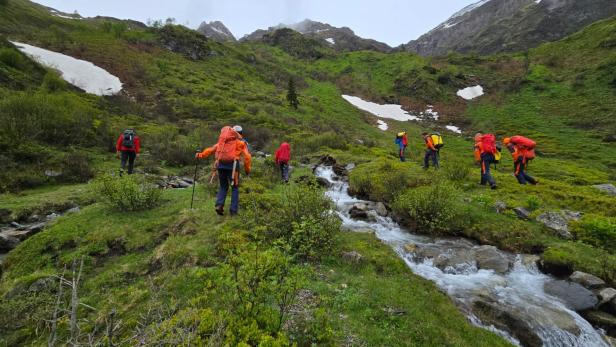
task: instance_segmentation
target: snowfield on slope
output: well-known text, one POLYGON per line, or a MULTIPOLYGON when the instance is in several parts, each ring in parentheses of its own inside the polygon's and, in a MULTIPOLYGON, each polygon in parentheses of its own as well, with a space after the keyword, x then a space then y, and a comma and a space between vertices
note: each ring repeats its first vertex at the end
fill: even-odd
POLYGON ((389 127, 387 123, 381 120, 377 120, 378 128, 381 130, 386 131, 390 128, 389 127))
POLYGON ((355 96, 341 95, 344 99, 356 107, 362 110, 370 113, 378 117, 392 119, 400 121, 419 120, 418 117, 413 115, 402 109, 401 105, 387 104, 383 105, 367 101, 355 96))
POLYGON ((458 91, 457 94, 459 96, 466 100, 471 100, 481 96, 484 95, 484 90, 482 86, 478 85, 477 86, 465 88, 458 91))
POLYGON ((122 90, 122 83, 119 78, 111 74, 105 70, 87 61, 81 60, 59 53, 51 51, 27 44, 11 41, 18 49, 44 66, 58 70, 61 74, 64 80, 81 89, 88 93, 103 96, 112 95, 116 94, 122 90))

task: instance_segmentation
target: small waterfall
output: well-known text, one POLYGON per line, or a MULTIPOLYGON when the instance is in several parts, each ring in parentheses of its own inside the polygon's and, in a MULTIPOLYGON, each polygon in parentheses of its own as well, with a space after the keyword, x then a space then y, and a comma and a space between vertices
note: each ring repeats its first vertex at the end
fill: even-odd
MULTIPOLYGON (((600 333, 578 314, 568 308, 556 298, 545 293, 544 284, 552 278, 540 272, 537 268, 534 256, 497 252, 512 259, 513 267, 507 272, 503 274, 490 270, 478 269, 475 263, 471 261, 442 269, 434 265, 434 257, 418 257, 407 249, 408 245, 430 249, 440 250, 446 253, 458 251, 462 254, 474 251, 478 246, 463 238, 437 238, 410 233, 390 218, 372 215, 371 222, 351 219, 349 212, 353 205, 359 203, 371 203, 349 196, 348 191, 348 184, 335 175, 331 167, 318 167, 315 172, 316 175, 327 180, 331 185, 326 194, 335 204, 345 229, 358 232, 373 231, 378 238, 393 248, 415 274, 432 281, 449 294, 473 323, 502 335, 516 345, 524 345, 524 341, 505 331, 508 327, 507 322, 502 323, 500 328, 481 320, 476 312, 477 302, 486 303, 482 307, 493 308, 505 313, 514 323, 518 322, 529 330, 547 347, 573 346, 586 347, 609 347, 600 333)), ((526 344, 538 344, 530 342, 526 344)))

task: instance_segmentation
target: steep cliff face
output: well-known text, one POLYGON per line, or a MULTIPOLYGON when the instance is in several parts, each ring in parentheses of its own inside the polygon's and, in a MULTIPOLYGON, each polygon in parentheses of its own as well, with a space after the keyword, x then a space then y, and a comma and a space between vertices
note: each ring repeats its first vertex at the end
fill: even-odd
POLYGON ((197 30, 197 31, 201 33, 207 37, 219 42, 237 41, 236 39, 229 29, 220 21, 209 22, 211 23, 204 22, 202 23, 197 30))
POLYGON ((522 51, 537 46, 542 43, 558 40, 579 30, 595 21, 616 15, 616 0, 482 0, 465 8, 431 31, 404 46, 405 50, 424 55, 442 55, 452 51, 464 53, 475 52, 482 54, 522 51))
POLYGON ((262 40, 265 35, 270 34, 279 29, 286 28, 294 30, 310 38, 322 41, 337 51, 353 51, 370 50, 382 52, 387 52, 391 50, 391 47, 384 43, 369 39, 366 39, 358 36, 348 27, 337 28, 324 23, 313 21, 307 19, 299 23, 287 25, 282 24, 274 27, 271 27, 266 30, 260 29, 242 38, 241 41, 257 41, 262 40))

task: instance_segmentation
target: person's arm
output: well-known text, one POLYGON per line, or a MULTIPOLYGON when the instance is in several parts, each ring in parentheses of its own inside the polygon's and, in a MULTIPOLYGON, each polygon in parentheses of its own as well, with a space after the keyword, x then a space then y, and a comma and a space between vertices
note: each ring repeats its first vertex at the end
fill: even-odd
POLYGON ((203 159, 201 158, 206 158, 213 154, 216 150, 217 148, 217 144, 213 146, 209 148, 208 148, 201 152, 196 154, 196 158, 203 159))
POLYGON ((134 142, 135 148, 136 155, 137 154, 139 154, 141 149, 140 140, 139 136, 135 136, 134 142))
POLYGON ((243 148, 242 153, 244 157, 244 163, 245 171, 246 175, 249 175, 251 170, 251 155, 246 145, 244 144, 243 148))
POLYGON ((280 149, 278 149, 277 151, 276 149, 275 156, 275 164, 277 164, 278 166, 279 162, 280 149))
POLYGON ((117 140, 116 145, 116 152, 120 152, 121 150, 123 137, 124 136, 120 135, 117 140))
POLYGON ((434 151, 436 151, 436 147, 435 149, 432 139, 429 138, 426 143, 427 143, 428 148, 434 151))

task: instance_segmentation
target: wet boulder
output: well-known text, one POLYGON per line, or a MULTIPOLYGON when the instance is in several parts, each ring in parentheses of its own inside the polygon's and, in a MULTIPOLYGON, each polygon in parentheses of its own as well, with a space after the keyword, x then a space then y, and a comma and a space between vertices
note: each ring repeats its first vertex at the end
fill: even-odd
POLYGON ((38 233, 44 229, 47 223, 41 222, 15 229, 11 229, 3 232, 4 235, 16 238, 20 241, 23 241, 28 238, 38 233))
POLYGON ((473 303, 473 311, 484 324, 492 325, 499 329, 509 332, 513 336, 520 341, 523 346, 534 347, 544 346, 541 338, 533 331, 525 318, 516 314, 513 310, 498 303, 486 300, 478 300, 473 303))
POLYGON ((7 235, 3 234, 0 234, 0 252, 7 252, 13 249, 19 244, 19 240, 17 238, 7 235))
POLYGON ((330 166, 334 166, 336 163, 336 159, 328 155, 325 155, 320 158, 319 162, 321 165, 330 166))
POLYGON ((583 286, 588 289, 598 289, 604 287, 606 283, 601 279, 591 274, 586 273, 579 271, 575 271, 569 278, 570 281, 577 283, 583 286))
POLYGON ((594 326, 598 327, 604 330, 609 336, 616 337, 616 316, 610 314, 605 312, 594 310, 583 313, 583 317, 594 326))
POLYGON ((558 280, 555 280, 545 283, 544 288, 546 293, 559 299, 572 310, 577 311, 582 311, 594 308, 598 302, 597 296, 591 291, 585 288, 581 285, 573 282, 558 280))
POLYGON ((326 179, 322 177, 317 177, 316 180, 317 183, 320 187, 327 188, 331 187, 331 183, 326 179))
POLYGON ((374 221, 374 217, 369 213, 370 208, 367 204, 363 203, 357 203, 353 205, 349 211, 349 214, 351 218, 359 220, 372 221, 374 221))
POLYGON ((616 298, 616 289, 612 288, 607 288, 600 290, 597 294, 600 301, 599 305, 602 305, 612 301, 616 298))
POLYGON ((439 254, 433 261, 434 266, 438 268, 447 273, 464 273, 476 270, 476 264, 473 253, 466 250, 458 249, 456 250, 452 249, 447 252, 439 254))
POLYGON ((376 204, 375 209, 376 213, 380 216, 382 217, 386 217, 389 213, 386 206, 382 203, 380 202, 376 204))
POLYGON ((480 246, 475 251, 475 258, 477 263, 477 267, 480 269, 492 270, 498 273, 504 274, 504 273, 508 272, 512 265, 512 260, 504 253, 500 251, 494 246, 480 246))
POLYGON ((342 177, 347 176, 348 172, 345 166, 338 164, 334 164, 332 167, 332 169, 336 175, 342 177))
POLYGON ((616 186, 615 186, 612 184, 602 184, 598 185, 595 185, 592 187, 603 192, 607 194, 612 196, 616 196, 616 186))

